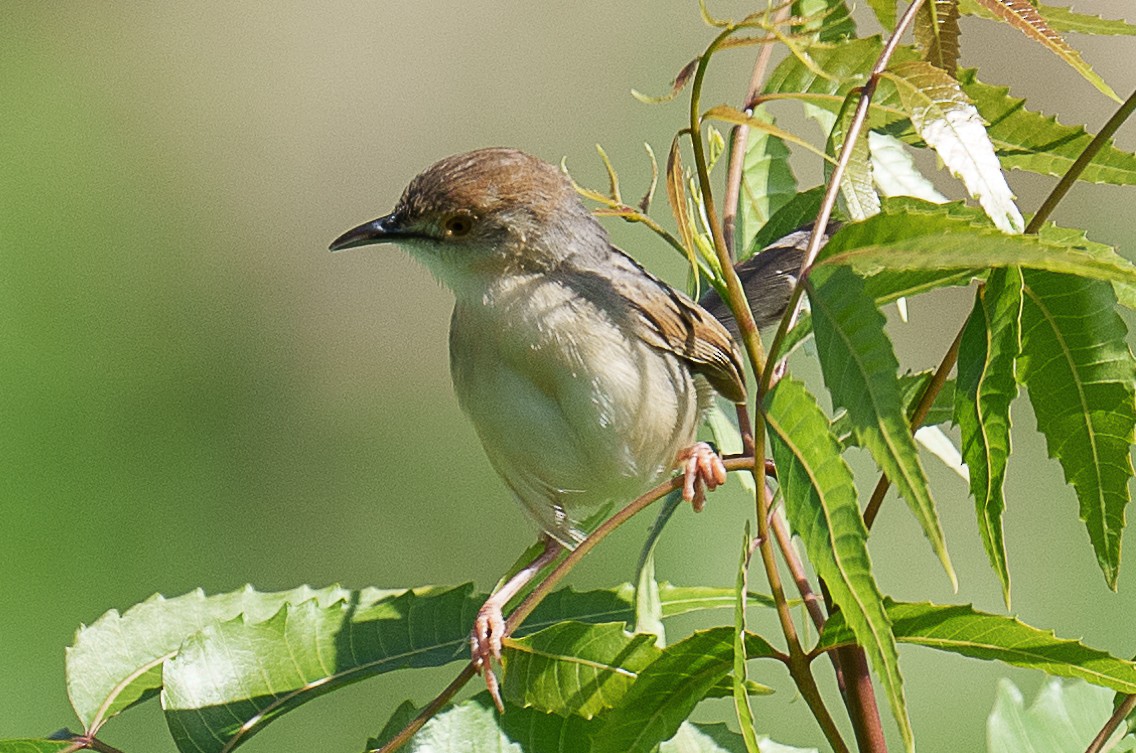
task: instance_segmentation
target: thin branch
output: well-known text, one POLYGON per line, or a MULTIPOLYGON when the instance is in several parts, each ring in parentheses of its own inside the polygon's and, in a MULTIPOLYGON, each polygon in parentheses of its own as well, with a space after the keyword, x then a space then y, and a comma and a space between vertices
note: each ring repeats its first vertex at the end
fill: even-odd
MULTIPOLYGON (((507 617, 503 638, 511 635, 536 607, 588 552, 617 528, 634 516, 667 494, 682 487, 683 478, 679 476, 662 483, 637 498, 606 520, 561 561, 507 617)), ((478 673, 471 661, 463 669, 455 679, 421 712, 392 739, 380 748, 367 753, 394 753, 413 737, 429 719, 436 715, 470 679, 478 673)), ((727 471, 753 470, 753 457, 740 457, 723 459, 727 471)), ((787 663, 788 658, 779 653, 774 656, 787 663)))
MULTIPOLYGON (((723 205, 723 239, 732 259, 735 255, 735 241, 736 217, 740 200, 744 164, 748 138, 749 127, 745 125, 738 125, 733 128, 730 149, 730 154, 723 205)), ((753 115, 754 102, 761 90, 773 51, 772 45, 763 45, 757 56, 743 104, 743 111, 749 116, 753 115)), ((774 27, 788 17, 791 6, 785 4, 777 12, 772 21, 774 27)))
POLYGON ((1104 746, 1119 726, 1136 707, 1136 695, 1128 695, 1115 711, 1086 749, 1086 753, 1100 753, 1104 750, 1104 746))

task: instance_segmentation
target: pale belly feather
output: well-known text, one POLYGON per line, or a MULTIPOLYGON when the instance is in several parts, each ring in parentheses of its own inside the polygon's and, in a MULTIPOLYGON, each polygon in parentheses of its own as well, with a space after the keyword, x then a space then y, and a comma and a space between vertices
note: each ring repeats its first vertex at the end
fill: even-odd
POLYGON ((557 283, 521 277, 477 301, 458 301, 450 324, 451 371, 459 403, 472 420, 492 464, 540 528, 570 547, 580 540, 579 522, 605 504, 627 502, 661 479, 673 466, 677 452, 692 443, 702 413, 709 404, 711 391, 701 378, 695 378, 678 358, 627 335, 605 312, 557 283), (585 317, 589 326, 579 326, 580 317, 585 317))

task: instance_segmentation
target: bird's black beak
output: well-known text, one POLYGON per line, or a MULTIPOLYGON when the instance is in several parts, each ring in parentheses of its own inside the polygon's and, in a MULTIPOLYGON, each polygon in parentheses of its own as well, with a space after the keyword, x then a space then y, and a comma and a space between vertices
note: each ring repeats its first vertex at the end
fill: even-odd
POLYGON ((395 241, 414 236, 401 227, 396 215, 392 213, 351 229, 336 239, 330 244, 329 249, 333 252, 355 247, 395 241))

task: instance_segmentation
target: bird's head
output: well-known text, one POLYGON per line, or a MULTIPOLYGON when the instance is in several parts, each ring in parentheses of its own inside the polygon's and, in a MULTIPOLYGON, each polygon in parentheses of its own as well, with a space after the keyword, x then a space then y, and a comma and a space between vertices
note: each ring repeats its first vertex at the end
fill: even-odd
POLYGON ((551 269, 568 257, 606 246, 606 235, 577 197, 572 184, 558 168, 520 151, 506 148, 489 148, 444 158, 413 178, 391 213, 346 232, 331 244, 332 251, 379 243, 398 242, 456 292, 477 293, 487 282, 509 273, 539 272, 551 269))

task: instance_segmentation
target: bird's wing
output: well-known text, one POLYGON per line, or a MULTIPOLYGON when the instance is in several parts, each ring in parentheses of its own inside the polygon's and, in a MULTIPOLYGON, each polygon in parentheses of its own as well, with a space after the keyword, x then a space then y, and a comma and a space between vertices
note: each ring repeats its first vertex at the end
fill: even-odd
POLYGON ((613 247, 613 262, 625 273, 613 275, 613 284, 623 300, 627 301, 635 317, 634 322, 644 340, 654 347, 671 352, 688 363, 694 372, 702 374, 721 395, 734 402, 744 402, 746 393, 744 370, 739 352, 725 327, 700 305, 647 271, 621 250, 613 247))

